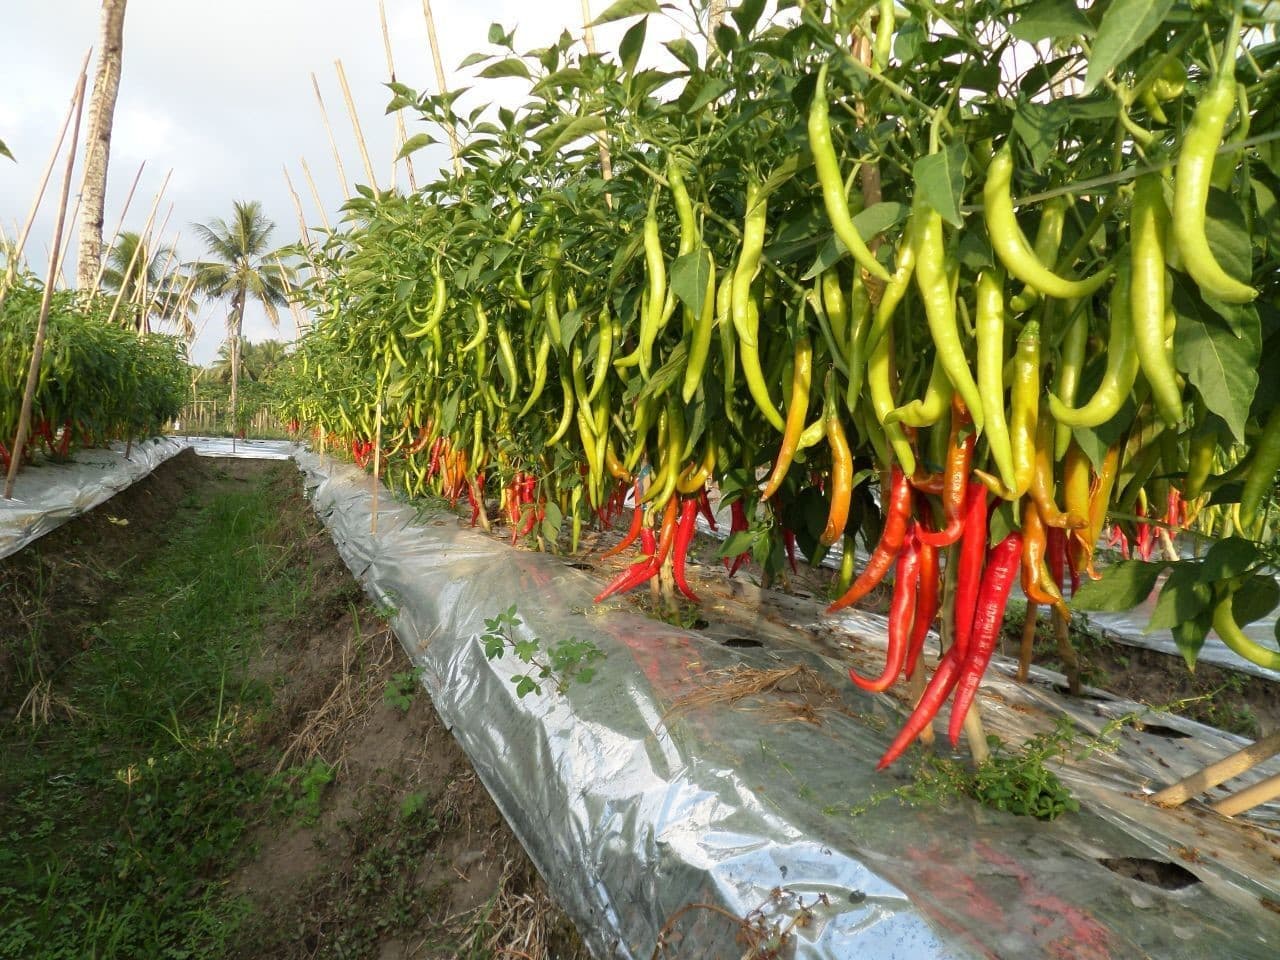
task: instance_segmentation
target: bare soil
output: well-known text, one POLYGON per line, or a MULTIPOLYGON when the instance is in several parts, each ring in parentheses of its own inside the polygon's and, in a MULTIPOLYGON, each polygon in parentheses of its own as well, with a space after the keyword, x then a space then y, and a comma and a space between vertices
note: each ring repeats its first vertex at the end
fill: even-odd
POLYGON ((226 896, 242 898, 247 908, 237 958, 553 958, 576 960, 588 955, 455 741, 412 676, 410 663, 378 612, 353 580, 301 493, 301 479, 292 463, 202 459, 186 452, 87 515, 65 525, 0 565, 0 722, 14 722, 34 673, 51 679, 54 692, 60 664, 94 642, 93 625, 120 584, 181 517, 219 489, 239 484, 269 484, 280 512, 271 537, 280 557, 274 575, 309 584, 302 616, 268 612, 262 625, 261 650, 249 669, 272 690, 268 706, 247 711, 242 723, 261 772, 279 775, 295 805, 276 800, 275 810, 245 810, 251 825, 242 862, 227 865, 226 896), (42 650, 33 670, 34 645, 42 650))

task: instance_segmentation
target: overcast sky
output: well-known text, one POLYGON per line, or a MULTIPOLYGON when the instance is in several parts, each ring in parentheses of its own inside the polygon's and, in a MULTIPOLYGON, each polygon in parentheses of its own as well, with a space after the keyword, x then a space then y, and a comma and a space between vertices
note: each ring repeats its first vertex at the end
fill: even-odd
MULTIPOLYGON (((105 232, 113 232, 139 163, 147 162, 124 229, 141 230, 166 172, 173 171, 155 226, 174 205, 161 239, 171 243, 180 230, 179 255, 186 261, 204 255, 190 224, 230 215, 233 200, 259 200, 278 228, 273 239, 282 245, 298 238, 297 218, 281 170, 286 164, 302 199, 310 225, 321 222, 300 169, 305 156, 332 223, 344 198, 310 80, 317 76, 349 179, 366 181, 333 63, 342 60, 381 187, 389 185, 395 132, 393 118, 385 116, 387 73, 376 0, 129 0, 125 26, 123 72, 112 143, 105 232)), ((98 0, 8 0, 0 40, 0 136, 18 159, 16 164, 0 158, 0 223, 11 240, 24 220, 74 88, 76 70, 99 30, 98 0)), ((548 45, 565 29, 581 36, 581 0, 434 0, 433 8, 450 87, 479 84, 473 98, 518 100, 522 81, 474 81, 453 70, 469 52, 486 49, 489 23, 518 26, 518 49, 548 45)), ((420 90, 435 89, 421 0, 385 0, 398 80, 420 90)), ((33 269, 41 273, 47 268, 61 169, 60 163, 26 251, 33 269)), ((225 336, 226 306, 214 303, 203 310, 192 360, 207 364, 225 336)), ((285 310, 279 334, 273 334, 260 309, 253 307, 245 320, 248 340, 295 336, 294 322, 285 310)), ((413 155, 419 182, 448 159, 444 146, 433 146, 413 155)), ((651 23, 646 51, 680 32, 670 21, 651 23)), ((615 50, 626 23, 596 30, 598 45, 615 50)), ((74 236, 65 273, 74 278, 74 236)), ((591 0, 593 15, 599 15, 609 0, 591 0)), ((428 128, 410 125, 410 134, 428 128)))

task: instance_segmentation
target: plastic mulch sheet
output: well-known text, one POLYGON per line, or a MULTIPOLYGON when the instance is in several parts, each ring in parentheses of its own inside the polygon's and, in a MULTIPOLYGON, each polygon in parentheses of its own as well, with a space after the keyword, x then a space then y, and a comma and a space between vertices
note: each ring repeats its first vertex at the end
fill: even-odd
MULTIPOLYGON (((883 655, 884 618, 859 614, 839 619, 851 641, 816 642, 819 609, 809 601, 785 604, 732 646, 719 641, 715 627, 693 633, 590 601, 598 583, 555 556, 516 550, 463 524, 449 511, 418 511, 381 493, 376 535, 371 534, 371 480, 353 467, 299 451, 314 504, 348 564, 374 597, 392 608, 395 632, 423 672, 423 682, 493 797, 597 957, 648 958, 665 923, 681 910, 679 957, 739 957, 744 949, 732 925, 700 903, 787 928, 807 904, 812 920, 791 927, 795 957, 1274 958, 1280 953, 1280 809, 1273 803, 1231 822, 1194 803, 1169 812, 1148 805, 1142 794, 1178 779, 1245 742, 1204 726, 1103 696, 1068 700, 1053 691, 1056 676, 1040 671, 1028 686, 1011 681, 1012 664, 997 662, 981 694, 987 730, 1012 743, 1071 720, 1070 760, 1054 767, 1082 807, 1048 824, 959 801, 909 806, 887 793, 911 779, 907 763, 877 775, 874 766, 905 714, 896 697, 863 695, 844 678, 850 661, 867 673, 883 655), (510 656, 489 661, 479 641, 486 620, 515 605, 525 638, 589 640, 608 655, 591 682, 518 698, 511 677, 528 669, 510 656), (675 701, 743 668, 803 668, 791 690, 668 713, 675 701), (1146 715, 1142 726, 1119 722, 1129 714, 1146 715)), ((1253 773, 1254 780, 1280 771, 1275 760, 1253 773)))
POLYGON ((69 520, 93 508, 152 472, 159 465, 186 448, 185 441, 167 437, 150 439, 133 444, 126 459, 126 444, 112 444, 110 448, 78 451, 66 464, 43 461, 27 466, 17 475, 13 499, 0 499, 0 557, 8 556, 69 520))
POLYGON ((190 436, 184 438, 196 454, 203 457, 284 460, 290 459, 298 447, 291 441, 273 440, 235 439, 228 437, 212 437, 190 436))

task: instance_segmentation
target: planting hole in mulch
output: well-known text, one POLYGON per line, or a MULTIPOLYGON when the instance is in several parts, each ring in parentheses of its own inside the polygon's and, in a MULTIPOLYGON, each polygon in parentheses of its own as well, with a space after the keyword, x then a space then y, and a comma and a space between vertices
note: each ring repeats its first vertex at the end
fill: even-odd
POLYGON ((1180 890, 1201 882, 1194 874, 1179 865, 1169 862, 1144 858, 1124 857, 1122 858, 1099 858, 1099 863, 1116 874, 1167 890, 1180 890))

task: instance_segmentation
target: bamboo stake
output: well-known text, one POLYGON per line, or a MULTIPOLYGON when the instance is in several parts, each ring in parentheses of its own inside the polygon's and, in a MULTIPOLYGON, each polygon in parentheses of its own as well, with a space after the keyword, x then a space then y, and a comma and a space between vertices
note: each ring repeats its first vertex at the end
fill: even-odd
MULTIPOLYGON (((140 165, 131 185, 110 242, 105 248, 108 252, 114 248, 122 231, 125 220, 137 187, 146 164, 145 159, 140 165)), ((89 292, 91 296, 96 294, 98 290, 107 265, 107 255, 100 257, 99 269, 93 287, 89 292)))
MULTIPOLYGON (((180 241, 181 237, 181 230, 179 230, 175 236, 173 244, 169 245, 168 254, 159 272, 158 283, 163 285, 163 282, 168 275, 169 270, 176 255, 177 245, 180 241)), ((159 312, 161 321, 165 320, 164 308, 167 304, 172 293, 171 285, 159 312)), ((157 289, 157 297, 160 292, 159 286, 157 289)))
MULTIPOLYGON (((592 19, 590 9, 590 0, 581 0, 581 7, 584 26, 584 40, 589 54, 593 55, 597 53, 592 26, 592 19)), ((604 133, 596 133, 600 158, 602 179, 607 182, 612 179, 611 156, 604 133)), ((607 208, 612 209, 612 194, 606 190, 605 197, 607 208)))
POLYGON ((350 91, 341 60, 335 60, 334 64, 341 89, 369 184, 375 193, 380 192, 374 173, 358 116, 350 91))
POLYGON ((305 248, 309 249, 311 242, 307 225, 299 196, 295 188, 287 169, 287 165, 282 165, 282 170, 287 187, 294 205, 300 231, 300 238, 305 248))
POLYGON ((1280 773, 1257 783, 1210 805, 1212 810, 1224 816, 1231 817, 1249 810, 1254 807, 1280 796, 1280 773))
MULTIPOLYGON (((448 94, 430 0, 422 0, 424 17, 426 21, 429 41, 439 93, 443 97, 448 94)), ((454 173, 460 180, 463 171, 460 156, 460 144, 455 123, 447 121, 445 125, 451 148, 454 173)))
POLYGON ((301 335, 310 326, 299 306, 293 298, 294 287, 289 278, 285 267, 279 257, 276 257, 276 263, 281 273, 281 277, 286 290, 288 301, 298 335, 301 335))
MULTIPOLYGON (((155 215, 172 173, 170 168, 155 197, 147 219, 140 234, 140 242, 136 247, 124 274, 125 279, 133 272, 135 264, 144 244, 143 240, 149 232, 154 221, 155 215)), ((109 324, 113 323, 124 293, 125 285, 122 281, 121 287, 117 294, 107 322, 109 324)))
MULTIPOLYGON (((143 256, 140 273, 140 281, 135 287, 138 304, 143 311, 140 317, 139 336, 150 332, 150 312, 146 307, 149 301, 147 294, 149 268, 153 249, 150 243, 151 233, 140 236, 138 255, 143 256)), ((165 229, 175 207, 172 201, 159 228, 154 232, 154 236, 163 236, 165 229)))
MULTIPOLYGON (((35 392, 39 377, 47 331, 57 257, 53 256, 50 260, 48 273, 43 291, 32 355, 4 490, 4 499, 11 499, 15 481, 29 433, 35 392)), ((74 121, 52 244, 53 249, 60 249, 66 217, 79 134, 87 76, 87 59, 81 70, 73 99, 74 121)))
MULTIPOLYGON (((80 105, 79 100, 83 92, 83 83, 78 83, 58 135, 55 145, 44 170, 25 223, 19 233, 15 246, 8 259, 3 283, 0 286, 0 306, 2 306, 13 283, 16 276, 17 266, 20 261, 50 178, 63 144, 67 130, 74 114, 78 121, 80 105)), ((87 68, 92 52, 92 47, 85 56, 80 73, 82 77, 87 75, 87 68)))
POLYGON ((1178 806, 1191 798, 1243 773, 1273 756, 1280 754, 1280 730, 1245 747, 1150 796, 1149 802, 1166 807, 1178 806))
MULTIPOLYGON (((379 17, 389 77, 392 83, 396 83, 396 74, 385 9, 385 0, 379 0, 379 17)), ((395 114, 397 132, 396 151, 397 157, 408 138, 406 126, 403 115, 403 110, 397 110, 395 114)), ((416 179, 411 157, 406 156, 404 160, 409 185, 411 192, 417 192, 416 179)), ((392 184, 394 189, 395 179, 396 160, 393 156, 392 167, 392 184)))
POLYGON ((316 204, 322 224, 327 232, 333 232, 323 205, 320 199, 317 187, 304 156, 300 161, 314 203, 316 204))
POLYGON ((333 132, 316 76, 313 71, 311 75, 314 91, 319 105, 324 126, 328 137, 343 191, 344 200, 350 198, 349 184, 333 132))
MULTIPOLYGON (((63 270, 64 261, 71 241, 72 233, 68 230, 66 239, 58 252, 55 276, 63 288, 68 288, 69 284, 63 270)), ((82 195, 77 195, 71 218, 72 223, 77 221, 82 201, 82 195)))

